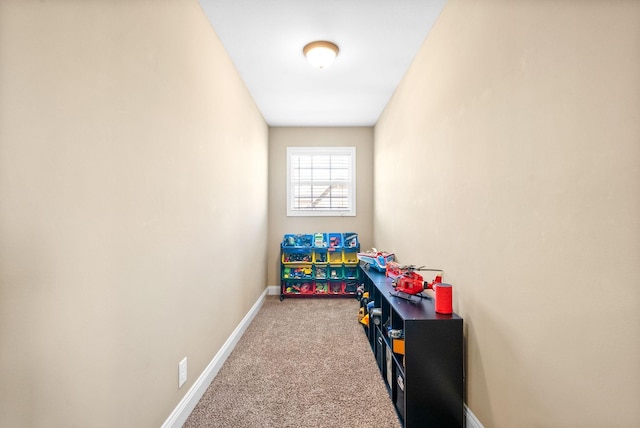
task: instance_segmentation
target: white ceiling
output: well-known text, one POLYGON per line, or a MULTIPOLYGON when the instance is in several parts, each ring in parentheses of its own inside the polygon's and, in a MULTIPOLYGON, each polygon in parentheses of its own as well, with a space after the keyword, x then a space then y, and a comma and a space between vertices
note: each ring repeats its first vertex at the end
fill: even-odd
POLYGON ((445 0, 200 0, 200 4, 267 122, 271 126, 370 126, 374 125, 444 6, 445 0), (305 59, 302 52, 304 45, 314 40, 326 40, 336 43, 341 50, 333 66, 323 70, 314 69, 305 59))

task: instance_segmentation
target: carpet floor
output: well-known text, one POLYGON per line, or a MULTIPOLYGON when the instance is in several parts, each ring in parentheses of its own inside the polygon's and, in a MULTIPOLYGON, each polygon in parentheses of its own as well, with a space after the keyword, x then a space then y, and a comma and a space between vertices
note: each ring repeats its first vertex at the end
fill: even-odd
POLYGON ((358 302, 352 298, 288 299, 280 301, 278 296, 268 296, 260 310, 185 423, 184 428, 210 427, 275 428, 286 427, 307 428, 346 428, 397 428, 401 426, 361 325, 357 321, 358 302))

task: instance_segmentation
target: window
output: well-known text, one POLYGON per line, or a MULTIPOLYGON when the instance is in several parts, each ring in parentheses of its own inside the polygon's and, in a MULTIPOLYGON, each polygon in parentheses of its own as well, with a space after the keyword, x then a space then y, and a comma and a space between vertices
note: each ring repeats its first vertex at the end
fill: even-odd
POLYGON ((356 216, 355 187, 355 147, 287 147, 287 216, 356 216))

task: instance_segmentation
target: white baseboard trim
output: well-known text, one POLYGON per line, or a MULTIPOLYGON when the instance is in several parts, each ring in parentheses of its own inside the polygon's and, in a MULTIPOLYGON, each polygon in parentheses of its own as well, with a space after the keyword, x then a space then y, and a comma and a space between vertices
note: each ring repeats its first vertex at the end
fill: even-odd
POLYGON ((467 406, 465 403, 464 407, 464 410, 466 422, 466 428, 484 428, 480 421, 467 406))
MULTIPOLYGON (((182 427, 197 404, 204 394, 214 378, 249 325, 260 309, 268 293, 271 287, 267 287, 252 307, 232 333, 211 361, 164 423, 161 428, 178 428, 182 427)), ((278 292, 279 295, 279 288, 276 287, 278 292)))
POLYGON ((280 295, 280 286, 274 285, 272 286, 268 286, 268 295, 280 295))

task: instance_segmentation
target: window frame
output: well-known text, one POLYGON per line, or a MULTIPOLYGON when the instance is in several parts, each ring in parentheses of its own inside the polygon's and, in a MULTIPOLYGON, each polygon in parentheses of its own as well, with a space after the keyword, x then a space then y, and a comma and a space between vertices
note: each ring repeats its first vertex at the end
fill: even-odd
POLYGON ((334 217, 341 216, 356 216, 356 148, 340 146, 332 147, 287 147, 286 154, 286 179, 287 217, 318 216, 334 217), (348 186, 347 197, 351 205, 349 209, 303 209, 294 207, 294 201, 292 177, 292 157, 305 155, 316 156, 325 156, 330 155, 341 156, 348 155, 350 158, 350 178, 347 182, 348 186))

